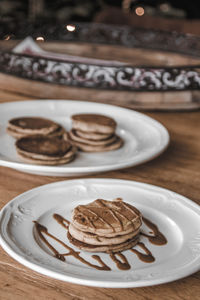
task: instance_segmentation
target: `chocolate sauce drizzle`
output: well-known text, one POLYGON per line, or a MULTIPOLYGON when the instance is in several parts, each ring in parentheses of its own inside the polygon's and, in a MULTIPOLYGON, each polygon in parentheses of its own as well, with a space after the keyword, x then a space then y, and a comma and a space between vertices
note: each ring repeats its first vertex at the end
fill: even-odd
POLYGON ((69 221, 58 214, 53 214, 53 218, 62 226, 67 229, 68 229, 70 222, 69 221))
POLYGON ((150 251, 145 245, 144 243, 140 242, 138 242, 137 245, 138 246, 143 250, 144 250, 145 253, 139 252, 139 251, 135 249, 131 249, 129 250, 136 254, 138 258, 142 261, 146 263, 151 263, 155 261, 155 258, 154 257, 150 251))
MULTIPOLYGON (((47 228, 36 221, 34 221, 36 230, 40 238, 53 253, 56 258, 62 261, 65 261, 65 256, 72 256, 77 259, 84 264, 98 270, 110 271, 112 269, 104 263, 100 256, 96 255, 90 256, 99 263, 97 264, 99 265, 93 264, 81 257, 80 252, 75 250, 53 235, 49 233, 47 228), (45 235, 51 238, 60 244, 69 251, 63 254, 59 253, 48 241, 45 237, 45 235)), ((165 236, 160 232, 157 226, 149 220, 143 217, 143 221, 145 225, 149 227, 152 233, 150 235, 144 232, 139 233, 148 239, 152 244, 160 246, 166 244, 167 240, 165 236)), ((134 248, 128 249, 133 253, 143 262, 147 263, 151 263, 155 261, 154 257, 148 248, 142 242, 138 242, 137 246, 141 248, 143 252, 141 252, 134 248)), ((116 253, 108 252, 107 253, 116 265, 118 269, 123 270, 127 270, 131 268, 131 267, 125 255, 120 252, 116 253)), ((53 217, 61 226, 68 230, 69 221, 58 214, 54 214, 53 217)))
POLYGON ((130 264, 129 264, 127 259, 121 252, 115 253, 111 253, 113 252, 109 253, 110 258, 111 258, 118 268, 118 269, 123 270, 127 270, 131 268, 130 264), (117 257, 117 256, 120 258, 119 260, 117 257))
MULTIPOLYGON (((114 205, 118 208, 120 204, 120 206, 121 206, 130 212, 130 217, 128 218, 125 214, 124 215, 120 209, 120 211, 114 210, 110 207, 101 199, 98 199, 94 202, 100 207, 102 207, 106 208, 105 213, 112 215, 113 218, 118 222, 120 227, 122 231, 124 230, 123 219, 125 219, 132 224, 134 228, 134 224, 132 220, 134 215, 138 215, 139 217, 139 211, 126 203, 125 204, 121 198, 117 198, 114 205)), ((80 206, 75 207, 78 212, 78 218, 84 223, 88 222, 87 223, 91 225, 93 228, 97 228, 96 227, 94 223, 97 219, 101 221, 102 223, 107 225, 107 227, 112 229, 113 232, 116 232, 115 228, 113 227, 111 223, 106 220, 106 215, 101 215, 97 212, 94 212, 92 208, 90 207, 80 205, 80 206), (91 213, 93 216, 92 218, 90 215, 91 213)))
MULTIPOLYGON (((103 203, 101 199, 98 199, 96 202, 100 205, 98 206, 106 207, 113 216, 117 221, 119 224, 122 230, 123 230, 123 224, 119 217, 117 217, 117 212, 115 212, 110 208, 103 203)), ((109 223, 107 224, 111 227, 112 227, 113 232, 115 232, 115 230, 113 226, 109 223)), ((105 223, 105 218, 104 221, 105 223)))
MULTIPOLYGON (((36 228, 36 230, 38 234, 41 239, 48 247, 54 254, 54 256, 58 259, 62 261, 65 261, 65 256, 72 256, 80 261, 85 264, 96 269, 100 270, 104 270, 106 271, 111 270, 110 267, 107 266, 98 255, 92 255, 92 258, 96 260, 100 265, 101 266, 97 265, 91 263, 80 256, 80 252, 78 251, 76 251, 70 247, 62 241, 53 235, 49 233, 47 228, 44 226, 35 221, 34 221, 36 228), (69 251, 69 252, 62 254, 57 251, 47 240, 44 236, 45 234, 60 244, 69 251)), ((58 219, 62 216, 59 216, 60 217, 55 219, 57 220, 58 219)))
POLYGON ((161 233, 156 225, 147 219, 143 217, 142 218, 143 222, 149 227, 153 234, 149 235, 143 232, 141 232, 141 236, 142 235, 147 238, 148 238, 149 242, 156 245, 165 245, 167 242, 167 240, 165 236, 161 233))

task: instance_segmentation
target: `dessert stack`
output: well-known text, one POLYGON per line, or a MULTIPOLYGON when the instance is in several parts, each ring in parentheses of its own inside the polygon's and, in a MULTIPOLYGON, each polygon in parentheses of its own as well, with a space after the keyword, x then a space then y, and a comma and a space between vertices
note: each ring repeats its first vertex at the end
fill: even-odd
POLYGON ((110 117, 102 115, 92 114, 77 114, 72 116, 72 128, 69 133, 69 138, 74 145, 80 150, 86 152, 101 152, 114 150, 119 148, 122 146, 123 142, 121 138, 115 134, 116 124, 115 120, 110 117))
POLYGON ((59 124, 51 120, 45 118, 37 117, 22 117, 18 118, 9 119, 7 129, 7 133, 17 139, 28 135, 34 135, 38 134, 42 135, 47 136, 47 135, 52 137, 55 136, 61 136, 65 131, 63 127, 59 124))
POLYGON ((72 146, 69 142, 61 138, 56 136, 52 137, 41 135, 32 135, 28 136, 25 136, 17 140, 15 144, 18 156, 25 162, 30 163, 42 165, 59 165, 68 163, 75 158, 75 154, 77 150, 76 147, 72 146))
POLYGON ((71 243, 82 250, 92 252, 113 252, 113 253, 130 249, 138 243, 140 228, 142 224, 142 216, 138 209, 131 205, 120 200, 115 200, 111 201, 100 199, 98 199, 88 204, 77 206, 73 211, 72 216, 72 220, 69 226, 68 234, 68 238, 71 243))
POLYGON ((68 163, 74 159, 77 148, 70 143, 67 139, 67 134, 64 128, 59 124, 51 120, 45 118, 35 117, 21 117, 9 120, 7 128, 7 133, 13 137, 17 139, 15 143, 16 150, 18 155, 24 162, 29 163, 41 165, 59 165, 68 163))

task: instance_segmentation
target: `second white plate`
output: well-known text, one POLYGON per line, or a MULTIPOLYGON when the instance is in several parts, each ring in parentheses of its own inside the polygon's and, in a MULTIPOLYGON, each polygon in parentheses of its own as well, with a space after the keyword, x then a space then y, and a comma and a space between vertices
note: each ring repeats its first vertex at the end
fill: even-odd
POLYGON ((33 101, 13 102, 0 104, 0 165, 13 168, 25 172, 42 175, 53 176, 74 176, 101 172, 119 169, 136 165, 152 159, 165 150, 169 142, 169 134, 165 127, 158 122, 149 117, 135 111, 110 105, 88 102, 64 100, 35 100, 33 101), (47 166, 24 163, 17 157, 13 138, 6 133, 6 128, 8 120, 15 117, 26 116, 39 116, 51 119, 63 125, 68 131, 71 127, 71 115, 79 113, 99 113, 110 116, 116 120, 117 124, 117 133, 124 141, 123 147, 117 150, 103 153, 79 153, 76 159, 71 163, 59 166, 47 166))
MULTIPOLYGON (((38 272, 54 278, 73 283, 101 287, 116 287, 127 288, 159 284, 175 280, 187 276, 200 269, 200 207, 188 199, 171 191, 150 185, 131 181, 108 179, 86 179, 82 180, 73 180, 57 182, 33 189, 17 197, 3 208, 0 214, 0 244, 13 258, 28 267, 38 272), (167 245, 157 246, 151 243, 142 235, 141 240, 153 254, 155 261, 151 263, 146 263, 138 259, 136 255, 129 250, 123 252, 131 267, 127 270, 120 270, 107 253, 97 253, 106 265, 110 267, 110 271, 97 270, 76 259, 71 255, 65 256, 66 260, 62 261, 54 257, 52 250, 44 244, 34 225, 33 220, 48 228, 49 232, 61 241, 77 251, 69 242, 66 235, 67 231, 53 218, 53 214, 58 214, 70 221, 72 209, 78 205, 88 203, 98 198, 111 200, 120 196, 125 201, 137 207, 145 218, 156 224, 167 239, 167 245)), ((51 245, 63 254, 69 251, 63 245, 45 235, 51 245)), ((80 251, 80 256, 92 264, 101 265, 92 257, 92 253, 80 251)), ((148 233, 148 229, 143 224, 142 230, 148 233)))

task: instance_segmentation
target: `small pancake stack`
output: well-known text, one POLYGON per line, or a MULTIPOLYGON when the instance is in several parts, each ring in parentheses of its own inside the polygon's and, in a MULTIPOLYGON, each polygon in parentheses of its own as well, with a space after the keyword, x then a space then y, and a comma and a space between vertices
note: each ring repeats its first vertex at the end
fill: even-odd
POLYGON ((82 250, 92 252, 113 252, 111 253, 119 252, 130 249, 138 243, 140 228, 142 224, 142 214, 134 206, 117 199, 111 201, 100 199, 98 199, 86 205, 79 205, 73 210, 72 217, 72 221, 69 226, 68 234, 68 238, 71 243, 82 250))
POLYGON ((73 146, 67 141, 59 137, 52 137, 41 135, 28 135, 30 136, 25 136, 21 138, 16 141, 16 149, 19 156, 22 160, 28 163, 43 165, 59 165, 68 163, 75 158, 75 154, 77 149, 73 146))
POLYGON ((77 114, 72 116, 72 128, 69 133, 69 138, 74 145, 80 150, 86 152, 101 152, 114 150, 119 148, 122 146, 123 142, 121 138, 115 134, 116 124, 115 120, 109 117, 103 115, 91 114, 77 114))
POLYGON ((54 136, 62 136, 65 131, 62 126, 51 120, 45 118, 35 117, 22 117, 18 118, 14 118, 8 121, 7 132, 9 134, 15 138, 17 139, 28 135, 34 135, 38 134, 46 136, 48 135, 53 137, 54 136))
POLYGON ((67 139, 67 134, 63 127, 56 123, 51 120, 43 118, 35 117, 22 117, 9 120, 8 124, 7 131, 10 135, 17 139, 15 144, 18 156, 25 162, 30 163, 41 165, 59 165, 68 163, 74 159, 77 148, 70 143, 67 139))

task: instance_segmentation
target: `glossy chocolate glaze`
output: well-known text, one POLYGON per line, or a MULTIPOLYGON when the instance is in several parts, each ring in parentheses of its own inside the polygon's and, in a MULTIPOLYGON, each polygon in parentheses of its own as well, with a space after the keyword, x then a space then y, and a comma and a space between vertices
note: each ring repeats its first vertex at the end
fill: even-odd
MULTIPOLYGON (((99 256, 95 255, 92 256, 100 265, 101 266, 97 265, 91 263, 80 256, 80 252, 78 251, 76 251, 60 240, 56 237, 49 233, 47 228, 44 226, 35 221, 34 221, 36 228, 36 230, 38 234, 41 239, 46 245, 54 254, 54 256, 58 259, 62 261, 65 261, 65 256, 72 256, 82 262, 82 263, 94 268, 98 270, 102 270, 107 271, 111 269, 102 261, 102 260, 99 256), (46 235, 48 236, 60 244, 65 248, 69 251, 68 252, 63 254, 59 253, 47 240, 44 235, 46 235)), ((60 218, 59 220, 59 225, 60 223, 60 218)))
POLYGON ((68 227, 70 223, 69 221, 58 214, 53 214, 53 218, 62 226, 67 229, 68 229, 68 227))
MULTIPOLYGON (((99 265, 93 264, 81 257, 80 251, 76 251, 60 240, 48 232, 48 229, 44 226, 35 221, 34 221, 36 228, 38 234, 41 239, 54 254, 56 258, 62 261, 65 261, 65 256, 72 256, 77 259, 84 264, 89 266, 98 270, 103 270, 108 271, 112 269, 103 262, 99 255, 94 255, 90 256, 97 261, 99 265), (44 235, 50 236, 49 237, 56 241, 68 250, 68 252, 63 254, 59 253, 47 240, 44 235)), ((156 245, 163 245, 167 243, 167 239, 159 230, 157 226, 149 220, 143 217, 143 221, 152 231, 153 235, 149 235, 143 232, 142 231, 141 235, 147 238, 152 243, 156 245)), ((152 254, 150 250, 146 247, 144 243, 138 241, 137 246, 141 248, 142 252, 134 248, 128 249, 138 257, 139 261, 140 260, 145 263, 151 263, 155 261, 155 257, 152 254)), ((127 270, 131 268, 131 267, 125 255, 120 252, 117 253, 107 252, 109 256, 116 265, 118 269, 123 270, 127 270)), ((68 230, 69 221, 58 214, 54 214, 53 217, 61 226, 68 230)))
POLYGON ((126 257, 121 252, 117 253, 111 253, 113 252, 109 253, 110 258, 111 258, 118 268, 118 269, 123 270, 127 270, 131 268, 131 267, 126 257), (119 260, 117 257, 117 256, 120 258, 119 260))
POLYGON ((161 233, 156 225, 149 220, 143 217, 142 218, 143 222, 149 227, 152 233, 153 234, 149 235, 143 232, 141 232, 141 235, 145 236, 152 244, 159 245, 165 245, 167 242, 167 240, 165 236, 161 233))
POLYGON ((138 242, 137 246, 138 246, 146 253, 139 252, 139 251, 135 249, 131 249, 129 250, 136 254, 138 258, 142 261, 146 263, 150 263, 155 261, 155 259, 151 252, 150 251, 145 245, 144 243, 138 242))
POLYGON ((118 231, 123 231, 130 227, 130 222, 132 227, 139 226, 141 225, 141 213, 134 207, 122 201, 112 201, 112 206, 110 206, 110 202, 102 199, 98 199, 87 205, 80 205, 75 208, 73 218, 76 223, 78 228, 81 226, 84 231, 88 231, 93 232, 93 229, 98 230, 99 228, 108 231, 115 233, 118 231))

